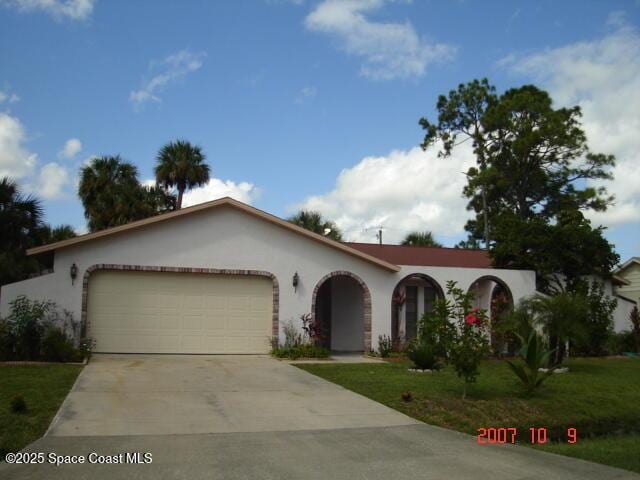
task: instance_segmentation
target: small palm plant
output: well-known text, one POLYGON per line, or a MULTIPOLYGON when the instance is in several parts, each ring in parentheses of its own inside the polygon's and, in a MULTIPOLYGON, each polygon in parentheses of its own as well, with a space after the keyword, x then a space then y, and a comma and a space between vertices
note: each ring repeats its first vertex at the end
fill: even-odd
POLYGON ((529 335, 526 344, 523 340, 523 345, 520 351, 520 355, 524 361, 524 365, 514 363, 507 360, 507 364, 516 375, 526 389, 527 393, 532 394, 547 378, 553 374, 554 367, 541 372, 540 369, 546 367, 553 352, 545 349, 543 342, 537 332, 533 331, 529 335))

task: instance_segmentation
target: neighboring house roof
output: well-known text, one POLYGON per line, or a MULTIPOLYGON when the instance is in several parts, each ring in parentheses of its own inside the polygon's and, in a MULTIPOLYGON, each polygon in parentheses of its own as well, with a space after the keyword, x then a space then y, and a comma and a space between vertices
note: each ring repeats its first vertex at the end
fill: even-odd
POLYGON ((192 206, 114 227, 83 235, 69 239, 37 247, 27 250, 27 255, 34 255, 64 248, 140 228, 157 223, 169 221, 175 218, 223 206, 231 207, 258 218, 332 248, 343 252, 380 267, 392 272, 396 272, 400 270, 398 266, 385 260, 354 248, 347 244, 329 239, 265 212, 228 197, 192 206))
POLYGON ((430 266, 472 268, 493 268, 489 254, 484 250, 453 248, 430 247, 408 246, 344 242, 349 246, 362 252, 397 265, 430 266))
POLYGON ((631 258, 622 264, 622 265, 613 273, 618 274, 630 266, 635 263, 640 265, 640 257, 631 257, 631 258))

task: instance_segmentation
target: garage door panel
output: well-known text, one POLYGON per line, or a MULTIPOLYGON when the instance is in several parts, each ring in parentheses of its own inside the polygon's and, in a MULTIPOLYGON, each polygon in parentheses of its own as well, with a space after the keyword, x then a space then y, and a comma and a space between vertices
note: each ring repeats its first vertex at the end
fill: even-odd
POLYGON ((255 276, 126 271, 98 271, 91 275, 89 282, 88 303, 88 315, 89 335, 96 339, 96 352, 149 353, 268 353, 272 318, 272 282, 269 278, 255 276))

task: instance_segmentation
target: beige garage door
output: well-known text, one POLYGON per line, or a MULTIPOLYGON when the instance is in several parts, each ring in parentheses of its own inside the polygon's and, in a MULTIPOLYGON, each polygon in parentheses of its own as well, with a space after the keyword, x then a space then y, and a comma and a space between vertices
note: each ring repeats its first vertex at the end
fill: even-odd
POLYGON ((255 276, 123 271, 97 271, 90 275, 88 297, 88 335, 96 340, 95 351, 119 353, 268 353, 272 326, 272 282, 270 278, 255 276))

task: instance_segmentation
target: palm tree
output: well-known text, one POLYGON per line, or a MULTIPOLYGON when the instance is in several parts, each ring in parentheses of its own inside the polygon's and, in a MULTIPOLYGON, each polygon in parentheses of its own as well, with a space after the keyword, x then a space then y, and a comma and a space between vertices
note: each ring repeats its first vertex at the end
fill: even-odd
POLYGON ((42 227, 43 210, 39 200, 31 195, 23 195, 15 182, 7 177, 0 179, 0 285, 23 279, 30 273, 37 270, 37 260, 25 256, 25 250, 35 245, 36 232, 42 227))
POLYGON ((192 145, 188 141, 178 140, 175 142, 171 142, 162 147, 157 156, 157 163, 155 169, 156 180, 157 184, 168 190, 175 187, 178 193, 177 202, 177 208, 180 209, 182 205, 183 195, 185 190, 206 184, 209 180, 210 168, 205 162, 206 157, 202 152, 200 147, 192 145))
POLYGON ((589 314, 589 306, 584 296, 578 293, 562 292, 551 296, 538 294, 529 299, 520 301, 524 308, 528 308, 534 315, 537 323, 541 325, 549 340, 550 345, 554 350, 553 365, 561 364, 566 352, 565 346, 567 342, 577 341, 584 341, 586 334, 586 325, 589 314))
POLYGON ((322 235, 337 241, 342 241, 342 236, 341 232, 334 222, 329 220, 325 220, 319 212, 307 210, 302 210, 286 220, 290 221, 289 222, 311 231, 320 235, 322 235))
POLYGON ((78 192, 84 207, 89 229, 95 231, 119 225, 150 216, 154 214, 145 201, 137 176, 137 168, 132 164, 124 161, 118 156, 106 156, 93 159, 90 164, 82 168, 80 172, 80 180, 78 192))
POLYGON ((442 247, 442 244, 441 244, 435 240, 432 233, 428 231, 421 232, 415 231, 406 235, 404 239, 401 244, 407 246, 435 247, 442 247))

